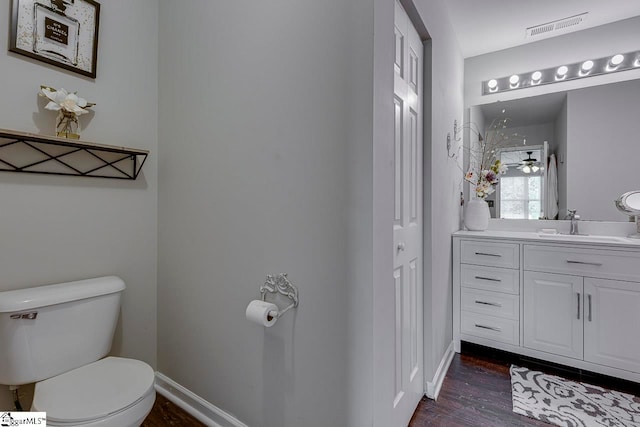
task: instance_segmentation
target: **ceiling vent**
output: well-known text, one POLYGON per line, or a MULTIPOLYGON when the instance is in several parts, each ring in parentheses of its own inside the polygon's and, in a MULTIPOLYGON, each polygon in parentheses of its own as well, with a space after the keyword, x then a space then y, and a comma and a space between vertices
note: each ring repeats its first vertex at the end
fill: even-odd
POLYGON ((586 20, 588 12, 584 12, 584 13, 543 24, 527 28, 526 33, 526 38, 543 38, 550 37, 577 30, 586 20))

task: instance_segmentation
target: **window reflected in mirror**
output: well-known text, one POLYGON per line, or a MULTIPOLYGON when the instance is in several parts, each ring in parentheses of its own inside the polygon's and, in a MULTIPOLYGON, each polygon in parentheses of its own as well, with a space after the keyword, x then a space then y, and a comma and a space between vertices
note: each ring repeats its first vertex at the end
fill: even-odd
POLYGON ((508 170, 502 177, 496 192, 494 205, 499 218, 508 219, 540 219, 546 217, 545 204, 546 163, 543 159, 547 158, 548 145, 545 140, 544 145, 511 147, 500 151, 500 162, 508 166, 508 170))

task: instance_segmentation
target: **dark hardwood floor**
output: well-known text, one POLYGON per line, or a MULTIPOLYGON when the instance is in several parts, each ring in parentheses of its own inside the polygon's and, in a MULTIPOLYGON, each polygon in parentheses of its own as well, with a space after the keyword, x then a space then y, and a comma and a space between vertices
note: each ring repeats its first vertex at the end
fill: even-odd
MULTIPOLYGON (((573 380, 585 382, 632 394, 638 394, 638 384, 527 358, 470 344, 463 344, 462 354, 455 356, 445 379, 437 402, 426 398, 421 401, 408 427, 438 426, 447 427, 503 427, 550 426, 548 424, 513 413, 511 399, 510 365, 515 364, 573 380)), ((158 393, 153 409, 141 427, 162 427, 171 426, 197 427, 205 426, 158 393)))
POLYGON ((438 426, 455 427, 461 426, 476 427, 495 427, 550 426, 545 423, 513 413, 511 399, 511 385, 509 371, 510 364, 514 364, 576 381, 580 381, 632 394, 639 392, 637 384, 583 371, 567 368, 552 364, 486 348, 465 343, 462 349, 462 354, 455 356, 445 379, 437 402, 423 397, 408 427, 438 426))
POLYGON ((206 426, 197 420, 160 394, 156 392, 156 400, 151 412, 140 427, 159 427, 174 426, 195 427, 206 426))
POLYGON ((410 423, 410 427, 435 426, 445 426, 449 427, 460 426, 486 427, 511 426, 549 426, 547 424, 512 413, 510 376, 509 375, 509 363, 502 361, 494 361, 472 355, 455 355, 445 379, 437 401, 423 398, 418 407, 410 423))

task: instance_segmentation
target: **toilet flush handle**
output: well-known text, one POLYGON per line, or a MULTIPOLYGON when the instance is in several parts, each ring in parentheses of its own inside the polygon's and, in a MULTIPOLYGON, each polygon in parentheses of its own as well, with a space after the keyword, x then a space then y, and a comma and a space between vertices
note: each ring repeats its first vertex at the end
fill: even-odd
POLYGON ((27 313, 21 313, 11 314, 9 318, 15 320, 20 319, 25 319, 32 320, 37 318, 38 312, 29 312, 27 313))

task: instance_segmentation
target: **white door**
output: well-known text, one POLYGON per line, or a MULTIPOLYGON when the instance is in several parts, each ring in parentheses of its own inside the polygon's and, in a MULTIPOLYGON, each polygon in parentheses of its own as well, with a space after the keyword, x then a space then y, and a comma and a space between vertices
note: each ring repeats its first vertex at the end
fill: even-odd
POLYGON ((585 278, 584 283, 585 300, 584 339, 584 360, 590 362, 640 373, 640 286, 636 283, 619 281, 585 278))
POLYGON ((389 248, 394 257, 393 276, 390 285, 394 287, 395 333, 394 379, 393 408, 393 427, 407 425, 418 403, 424 394, 423 374, 422 303, 422 113, 422 81, 423 47, 418 34, 401 5, 396 0, 395 15, 394 114, 395 118, 394 155, 394 199, 393 248, 389 248))
POLYGON ((583 278, 575 276, 526 271, 524 275, 524 346, 528 348, 574 358, 582 359, 583 351, 583 321, 584 315, 583 278))

